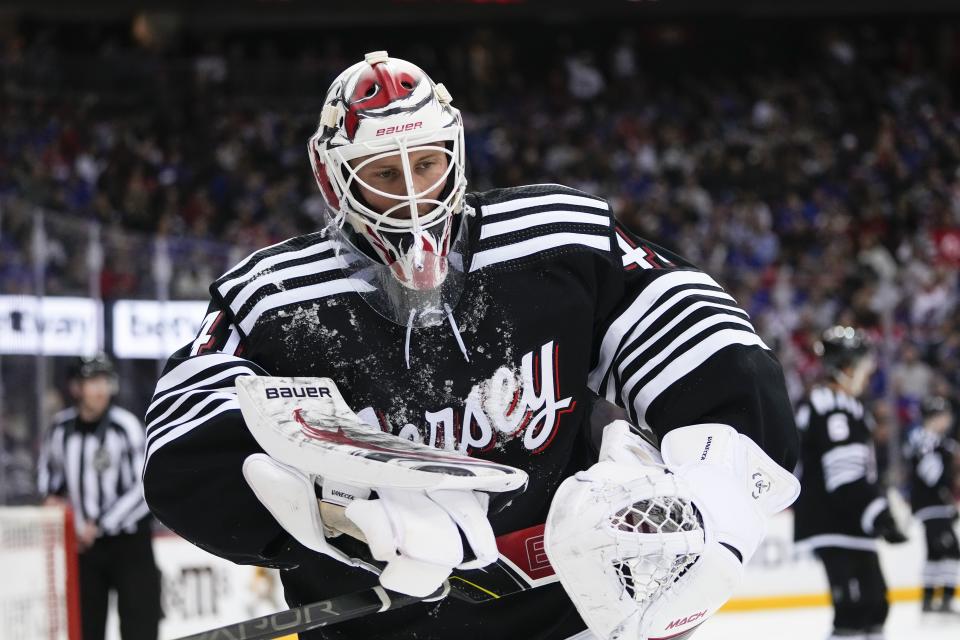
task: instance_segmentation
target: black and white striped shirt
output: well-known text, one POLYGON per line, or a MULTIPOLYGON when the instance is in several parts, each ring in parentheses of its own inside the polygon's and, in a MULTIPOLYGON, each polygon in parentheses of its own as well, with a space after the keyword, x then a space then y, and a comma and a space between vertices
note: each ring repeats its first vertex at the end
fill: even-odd
POLYGON ((87 520, 96 522, 103 536, 135 532, 138 526, 150 513, 143 496, 141 475, 144 451, 144 426, 132 413, 117 406, 111 406, 100 422, 92 424, 79 421, 76 408, 69 408, 57 414, 44 440, 38 465, 38 490, 43 495, 57 495, 68 499, 73 510, 78 528, 87 520))

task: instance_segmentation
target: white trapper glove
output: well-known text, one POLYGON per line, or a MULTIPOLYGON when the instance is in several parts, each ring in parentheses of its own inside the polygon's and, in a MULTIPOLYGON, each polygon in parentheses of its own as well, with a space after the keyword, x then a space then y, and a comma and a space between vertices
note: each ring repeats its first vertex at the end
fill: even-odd
POLYGON ((660 451, 634 433, 625 421, 617 421, 605 427, 598 463, 563 482, 554 496, 545 529, 545 550, 571 600, 591 630, 600 638, 639 640, 686 636, 727 601, 742 580, 743 567, 765 536, 766 517, 789 506, 799 493, 799 484, 792 475, 769 458, 755 443, 725 424, 694 425, 673 430, 663 438, 660 451))

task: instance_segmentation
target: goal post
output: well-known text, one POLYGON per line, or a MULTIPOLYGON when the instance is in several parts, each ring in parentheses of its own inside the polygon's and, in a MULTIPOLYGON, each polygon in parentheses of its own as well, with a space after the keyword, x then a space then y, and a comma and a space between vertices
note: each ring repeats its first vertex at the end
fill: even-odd
POLYGON ((20 640, 33 637, 38 640, 80 640, 80 614, 76 540, 72 513, 69 508, 57 506, 32 507, 22 506, 10 507, 0 506, 0 566, 3 570, 0 580, 0 640, 20 640))

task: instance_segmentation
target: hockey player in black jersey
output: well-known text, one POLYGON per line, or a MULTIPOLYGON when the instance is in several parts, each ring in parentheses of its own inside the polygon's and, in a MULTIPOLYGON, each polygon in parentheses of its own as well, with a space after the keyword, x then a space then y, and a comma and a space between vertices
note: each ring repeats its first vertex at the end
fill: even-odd
POLYGON ((958 516, 955 496, 952 492, 955 469, 954 461, 960 452, 960 444, 946 435, 953 419, 950 403, 945 397, 933 396, 924 400, 921 406, 923 425, 910 433, 907 450, 911 464, 910 499, 914 516, 923 523, 926 535, 927 556, 922 573, 923 589, 922 610, 958 613, 952 603, 960 570, 960 546, 953 526, 958 516), (937 588, 942 588, 942 598, 938 606, 933 603, 937 588))
MULTIPOLYGON (((146 500, 160 520, 192 543, 232 561, 280 568, 288 604, 296 606, 379 584, 420 598, 441 587, 449 574, 497 562, 496 535, 546 526, 527 549, 545 573, 551 561, 561 582, 535 581, 533 590, 472 606, 447 597, 300 635, 304 638, 491 638, 560 639, 622 633, 625 638, 687 637, 730 596, 763 535, 765 518, 791 504, 799 487, 790 473, 797 455, 797 436, 780 366, 733 298, 718 283, 671 252, 632 234, 615 221, 607 200, 551 183, 473 193, 466 192, 462 121, 448 91, 412 64, 375 51, 342 73, 330 87, 308 154, 330 214, 326 228, 257 251, 212 283, 210 308, 197 339, 170 357, 147 413, 148 438, 144 480, 146 500), (382 478, 402 476, 403 468, 384 463, 404 440, 447 451, 446 471, 464 459, 489 461, 529 479, 524 492, 497 500, 497 490, 472 490, 466 464, 457 490, 410 489, 382 478), (327 377, 329 384, 300 387, 268 384, 260 401, 336 396, 324 427, 308 422, 296 407, 286 421, 298 446, 265 456, 264 424, 244 420, 244 376, 327 377), (344 422, 354 416, 379 437, 368 486, 337 462, 316 466, 321 452, 359 451, 344 422), (597 396, 622 407, 630 419, 606 426, 599 449, 589 426, 589 408, 597 396), (339 501, 348 523, 368 545, 360 553, 318 508, 314 490, 327 504, 339 501), (647 429, 661 442, 657 451, 636 434, 647 429)), ((330 457, 353 465, 357 456, 330 457)))
POLYGON ((801 436, 801 454, 798 468, 802 489, 795 506, 795 538, 798 543, 813 549, 824 565, 830 585, 835 613, 832 638, 854 637, 880 640, 888 609, 886 586, 876 549, 876 538, 880 537, 893 544, 907 540, 893 518, 884 493, 878 481, 872 435, 874 420, 858 399, 864 391, 875 366, 873 353, 865 333, 850 327, 837 326, 826 330, 817 345, 825 377, 798 406, 796 420, 801 436))

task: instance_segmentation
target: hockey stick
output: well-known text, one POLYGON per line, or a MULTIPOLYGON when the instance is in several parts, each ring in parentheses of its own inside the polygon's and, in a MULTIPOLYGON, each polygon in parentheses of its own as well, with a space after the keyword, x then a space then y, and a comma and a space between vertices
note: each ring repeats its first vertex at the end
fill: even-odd
MULTIPOLYGON (((423 601, 419 598, 386 590, 381 585, 325 600, 180 638, 177 640, 269 640, 363 617, 370 614, 396 609, 423 601)), ((559 581, 543 552, 543 524, 497 537, 500 557, 496 563, 483 569, 458 572, 450 577, 443 587, 426 600, 443 597, 446 590, 452 598, 475 604, 495 599, 559 581)))
POLYGON ((421 601, 415 597, 388 591, 378 586, 295 608, 183 637, 177 640, 268 640, 315 629, 334 623, 355 619, 370 614, 398 608, 421 601))

